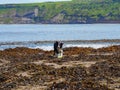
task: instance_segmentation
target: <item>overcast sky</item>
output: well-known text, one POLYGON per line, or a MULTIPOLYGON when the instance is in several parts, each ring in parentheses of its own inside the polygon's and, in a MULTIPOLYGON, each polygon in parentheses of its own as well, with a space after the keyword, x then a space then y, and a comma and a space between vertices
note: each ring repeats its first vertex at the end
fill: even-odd
POLYGON ((0 0, 0 4, 7 4, 20 3, 29 3, 40 2, 53 1, 72 1, 70 0, 0 0))

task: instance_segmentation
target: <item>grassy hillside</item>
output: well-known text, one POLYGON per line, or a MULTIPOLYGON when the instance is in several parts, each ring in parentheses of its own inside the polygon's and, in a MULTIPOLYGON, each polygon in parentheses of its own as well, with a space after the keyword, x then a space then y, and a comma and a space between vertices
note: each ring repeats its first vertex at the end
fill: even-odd
POLYGON ((51 2, 41 3, 25 4, 7 5, 0 5, 0 22, 5 23, 98 23, 103 22, 107 23, 114 22, 120 23, 120 0, 71 0, 73 1, 59 2, 51 2))

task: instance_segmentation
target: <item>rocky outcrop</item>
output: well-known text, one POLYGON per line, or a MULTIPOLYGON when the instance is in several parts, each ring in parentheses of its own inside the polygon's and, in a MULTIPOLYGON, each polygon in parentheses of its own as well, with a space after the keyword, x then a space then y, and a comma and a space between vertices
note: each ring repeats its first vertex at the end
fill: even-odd
POLYGON ((38 49, 31 49, 22 47, 18 47, 13 49, 8 49, 1 51, 0 52, 0 90, 51 90, 119 90, 120 88, 120 46, 110 46, 112 47, 100 48, 102 49, 82 48, 75 47, 73 48, 65 48, 64 50, 64 54, 63 58, 57 58, 52 56, 54 50, 50 51, 45 51, 38 49))
POLYGON ((25 5, 27 4, 13 5, 14 4, 8 5, 0 5, 0 23, 7 24, 21 24, 19 23, 26 24, 36 23, 51 24, 85 24, 102 23, 120 23, 120 14, 118 13, 120 4, 118 0, 101 0, 103 1, 95 0, 97 1, 91 0, 82 0, 82 2, 76 1, 78 0, 74 0, 70 2, 65 2, 55 3, 51 2, 35 4, 31 4, 25 5))

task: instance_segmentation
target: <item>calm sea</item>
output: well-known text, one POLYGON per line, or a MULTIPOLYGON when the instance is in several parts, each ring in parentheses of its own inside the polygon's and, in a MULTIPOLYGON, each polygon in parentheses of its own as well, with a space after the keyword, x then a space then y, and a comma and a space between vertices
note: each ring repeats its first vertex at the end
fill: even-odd
MULTIPOLYGON (((40 47, 41 45, 41 48, 45 46, 46 48, 50 48, 52 45, 52 43, 37 44, 29 43, 29 46, 26 42, 26 45, 25 42, 32 41, 30 42, 43 41, 50 41, 61 40, 59 41, 67 40, 65 41, 72 40, 92 40, 109 39, 120 39, 120 24, 36 24, 38 25, 32 24, 14 24, 16 25, 12 24, 14 25, 0 25, 0 49, 4 49, 8 48, 17 47, 23 46, 30 47, 34 48, 39 46, 40 47), (20 43, 22 44, 9 44, 9 42, 24 42, 24 44, 20 43)), ((72 44, 70 42, 69 45, 67 43, 66 47, 72 44)), ((81 46, 81 44, 78 44, 76 45, 81 46)), ((74 46, 73 44, 75 43, 72 43, 73 47, 74 46)), ((89 45, 90 44, 86 44, 87 45, 89 45)), ((96 46, 95 43, 94 45, 96 46)), ((84 43, 84 47, 85 45, 84 43)))

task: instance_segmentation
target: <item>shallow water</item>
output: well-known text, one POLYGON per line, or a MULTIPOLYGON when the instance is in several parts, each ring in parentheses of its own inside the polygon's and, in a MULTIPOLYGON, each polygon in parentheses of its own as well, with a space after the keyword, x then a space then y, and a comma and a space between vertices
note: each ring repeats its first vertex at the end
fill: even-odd
MULTIPOLYGON (((116 45, 120 45, 120 40, 110 40, 106 41, 104 40, 90 41, 92 40, 86 41, 87 40, 80 41, 76 40, 78 41, 72 40, 74 41, 61 41, 64 43, 63 48, 72 47, 89 47, 97 49, 98 48, 106 47, 116 45)), ((35 41, 31 42, 33 41, 29 42, 8 42, 0 43, 0 50, 8 49, 9 48, 22 47, 26 47, 35 49, 40 48, 38 49, 49 50, 53 50, 53 43, 55 42, 51 41, 43 41, 35 42, 37 41, 33 42, 35 41)))

